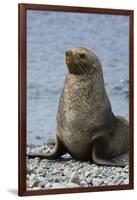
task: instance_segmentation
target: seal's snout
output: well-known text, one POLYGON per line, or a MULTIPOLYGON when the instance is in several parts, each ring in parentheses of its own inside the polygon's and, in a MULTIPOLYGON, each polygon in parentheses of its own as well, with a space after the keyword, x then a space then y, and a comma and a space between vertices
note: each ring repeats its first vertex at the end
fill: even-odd
POLYGON ((88 50, 84 48, 78 47, 79 48, 74 48, 70 49, 67 51, 66 51, 65 55, 65 59, 66 63, 69 73, 77 75, 82 75, 90 71, 91 67, 91 60, 89 55, 89 53, 90 55, 89 50, 88 50))
POLYGON ((69 67, 70 65, 73 66, 75 62, 76 64, 77 60, 77 59, 72 50, 68 50, 67 52, 66 50, 65 57, 67 66, 69 67))
POLYGON ((67 64, 70 60, 70 52, 68 51, 66 51, 65 56, 67 64))
POLYGON ((73 51, 70 49, 71 50, 67 50, 65 54, 66 57, 69 57, 73 55, 73 51))

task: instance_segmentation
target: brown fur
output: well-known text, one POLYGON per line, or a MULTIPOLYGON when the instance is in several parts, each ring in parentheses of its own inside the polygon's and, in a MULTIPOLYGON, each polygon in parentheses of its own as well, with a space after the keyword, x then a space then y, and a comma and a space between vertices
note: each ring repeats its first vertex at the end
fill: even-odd
POLYGON ((57 139, 56 146, 54 152, 48 155, 43 155, 39 154, 35 155, 31 154, 27 155, 31 158, 38 156, 42 158, 55 159, 59 157, 67 152, 73 157, 80 160, 90 160, 94 162, 99 165, 107 165, 122 166, 122 164, 117 164, 109 160, 127 151, 128 149, 128 131, 129 127, 128 123, 124 118, 120 117, 115 117, 111 109, 111 105, 108 98, 104 85, 103 75, 101 63, 95 54, 91 50, 84 48, 80 47, 78 48, 73 48, 66 52, 66 62, 69 72, 66 78, 61 96, 58 110, 57 115, 57 139))

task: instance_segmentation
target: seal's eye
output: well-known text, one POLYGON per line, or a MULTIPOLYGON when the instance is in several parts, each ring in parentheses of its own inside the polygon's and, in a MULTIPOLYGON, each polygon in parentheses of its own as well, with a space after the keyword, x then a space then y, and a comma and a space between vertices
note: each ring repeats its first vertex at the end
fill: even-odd
POLYGON ((85 58, 85 54, 83 53, 79 53, 79 57, 81 58, 85 58))
POLYGON ((67 58, 69 56, 69 52, 67 50, 65 54, 66 56, 67 58))

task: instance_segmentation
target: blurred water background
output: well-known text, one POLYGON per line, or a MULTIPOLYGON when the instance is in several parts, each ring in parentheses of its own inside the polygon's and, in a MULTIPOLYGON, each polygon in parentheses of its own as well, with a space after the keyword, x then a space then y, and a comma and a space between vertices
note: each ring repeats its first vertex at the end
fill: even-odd
POLYGON ((49 138, 55 138, 56 119, 56 115, 61 89, 62 89, 67 71, 64 60, 64 54, 67 49, 80 46, 87 47, 93 50, 100 59, 103 67, 104 77, 106 87, 112 106, 113 111, 116 115, 120 115, 128 118, 129 108, 128 109, 129 101, 129 51, 128 47, 129 39, 129 16, 123 16, 75 13, 53 12, 28 10, 27 13, 27 144, 41 144, 49 138))

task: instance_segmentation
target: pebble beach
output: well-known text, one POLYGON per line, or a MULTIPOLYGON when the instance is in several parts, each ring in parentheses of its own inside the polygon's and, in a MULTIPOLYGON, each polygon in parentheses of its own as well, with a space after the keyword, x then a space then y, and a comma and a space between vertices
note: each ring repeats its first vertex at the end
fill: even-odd
MULTIPOLYGON (((89 161, 85 162, 78 161, 74 159, 68 154, 66 154, 59 159, 55 160, 51 160, 45 159, 40 160, 39 158, 31 159, 26 158, 27 160, 27 172, 26 176, 27 186, 27 190, 33 190, 50 189, 61 188, 84 187, 104 186, 115 185, 124 185, 129 183, 129 178, 128 157, 128 153, 126 153, 114 159, 115 162, 121 162, 125 164, 125 167, 105 166, 99 166, 89 161)), ((27 153, 47 153, 52 151, 54 147, 54 142, 51 140, 48 142, 38 146, 31 145, 27 146, 27 153)))

